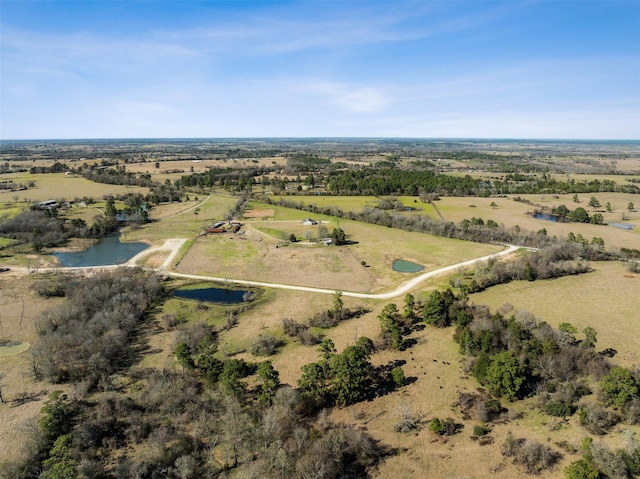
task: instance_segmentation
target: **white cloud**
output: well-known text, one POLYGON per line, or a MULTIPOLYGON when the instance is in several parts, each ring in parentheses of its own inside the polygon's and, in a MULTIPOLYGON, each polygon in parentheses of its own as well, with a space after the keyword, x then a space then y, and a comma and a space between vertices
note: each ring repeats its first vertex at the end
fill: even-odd
POLYGON ((321 96, 330 103, 341 107, 345 110, 357 113, 382 111, 389 103, 389 99, 381 89, 368 86, 360 86, 324 81, 308 81, 301 80, 296 88, 303 92, 307 92, 321 96))

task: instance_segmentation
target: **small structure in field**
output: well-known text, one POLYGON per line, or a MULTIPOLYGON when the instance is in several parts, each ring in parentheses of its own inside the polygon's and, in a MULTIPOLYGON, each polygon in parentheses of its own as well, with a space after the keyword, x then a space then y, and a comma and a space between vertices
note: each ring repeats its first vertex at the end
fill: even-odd
POLYGON ((51 209, 55 208, 59 205, 58 204, 56 200, 48 200, 40 202, 37 205, 39 209, 51 209))
POLYGON ((302 220, 302 225, 309 226, 318 224, 318 221, 316 221, 310 218, 304 218, 306 219, 302 220))

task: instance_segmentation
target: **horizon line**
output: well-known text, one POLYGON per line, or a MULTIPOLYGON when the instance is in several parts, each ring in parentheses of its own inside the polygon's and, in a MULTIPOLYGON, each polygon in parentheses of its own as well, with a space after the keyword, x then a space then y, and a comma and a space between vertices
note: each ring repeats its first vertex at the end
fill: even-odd
POLYGON ((227 136, 225 137, 107 137, 59 138, 28 138, 0 139, 0 143, 21 142, 77 142, 86 141, 90 142, 107 141, 221 141, 228 140, 241 141, 260 140, 264 141, 285 140, 410 140, 433 141, 474 141, 479 142, 502 141, 568 142, 636 142, 640 143, 640 138, 635 139, 629 138, 539 138, 533 137, 529 138, 523 137, 428 137, 406 136, 288 136, 227 136))

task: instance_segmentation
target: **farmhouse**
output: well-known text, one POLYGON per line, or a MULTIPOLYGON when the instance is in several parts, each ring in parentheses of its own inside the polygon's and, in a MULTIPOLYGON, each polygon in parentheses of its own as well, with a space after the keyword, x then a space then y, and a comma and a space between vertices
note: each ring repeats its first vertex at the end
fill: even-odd
POLYGON ((302 225, 309 226, 318 224, 318 222, 310 218, 304 218, 306 219, 302 220, 302 225))

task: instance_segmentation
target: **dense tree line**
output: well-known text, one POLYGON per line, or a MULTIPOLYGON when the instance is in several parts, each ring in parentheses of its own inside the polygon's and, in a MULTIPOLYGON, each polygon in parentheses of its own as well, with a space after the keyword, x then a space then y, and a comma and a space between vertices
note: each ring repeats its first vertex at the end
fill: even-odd
POLYGON ((99 183, 132 186, 150 187, 153 183, 150 175, 145 173, 137 174, 126 171, 124 165, 113 168, 102 169, 92 168, 86 169, 82 171, 82 176, 91 181, 99 183))
MULTIPOLYGON (((533 232, 516 227, 510 228, 503 226, 489 220, 485 223, 482 219, 474 218, 470 220, 464 220, 458 224, 450 221, 435 219, 422 215, 409 215, 390 212, 367 206, 360 212, 350 211, 346 212, 335 206, 322 207, 292 200, 288 198, 280 198, 276 200, 267 197, 263 201, 269 203, 310 212, 343 218, 400 229, 477 242, 494 243, 506 243, 539 248, 543 248, 553 244, 561 244, 567 241, 548 236, 544 230, 533 232)), ((614 259, 616 255, 610 252, 605 252, 601 243, 593 244, 580 241, 582 257, 592 260, 614 259)))
POLYGON ((618 192, 640 194, 640 188, 636 185, 627 183, 620 185, 611 180, 600 180, 578 181, 571 179, 564 181, 558 180, 546 174, 540 175, 508 175, 504 180, 494 179, 474 179, 470 175, 458 176, 437 173, 433 170, 423 170, 396 168, 363 167, 339 171, 328 172, 327 188, 330 193, 338 195, 372 195, 376 196, 397 195, 418 195, 420 191, 455 196, 483 196, 511 194, 554 193, 558 194, 577 193, 618 192))
POLYGON ((258 168, 254 167, 248 168, 239 168, 225 167, 223 168, 209 168, 206 172, 198 173, 193 173, 189 175, 185 175, 176 180, 176 185, 180 188, 197 188, 203 190, 208 190, 215 187, 236 191, 243 191, 249 189, 256 182, 255 178, 270 173, 271 168, 258 168))
POLYGON ((582 246, 576 243, 567 242, 553 245, 543 250, 530 252, 526 255, 509 261, 491 260, 484 265, 477 267, 470 281, 466 282, 453 279, 453 284, 460 287, 469 293, 481 291, 491 286, 507 283, 516 280, 533 281, 539 279, 548 279, 586 273, 593 270, 588 263, 578 260, 584 256, 585 252, 582 246))

